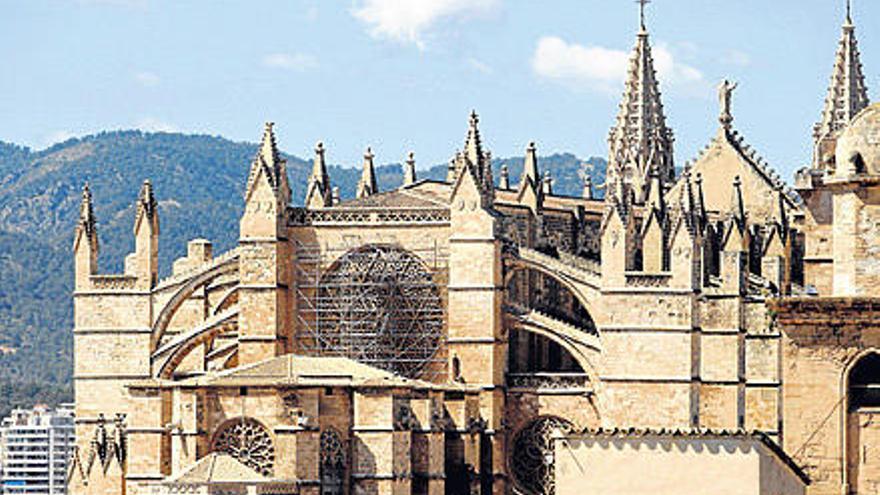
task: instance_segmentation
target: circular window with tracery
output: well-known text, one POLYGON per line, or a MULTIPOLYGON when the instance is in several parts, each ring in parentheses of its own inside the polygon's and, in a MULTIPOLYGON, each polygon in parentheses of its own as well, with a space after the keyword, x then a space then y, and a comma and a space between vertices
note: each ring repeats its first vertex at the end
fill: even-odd
POLYGON ((243 464, 266 476, 272 476, 274 467, 275 451, 273 442, 269 433, 264 426, 252 418, 239 418, 228 422, 216 433, 212 446, 212 452, 226 453, 243 464))
POLYGON ((573 428, 572 424, 564 419, 549 416, 535 419, 519 431, 514 438, 510 462, 511 471, 518 488, 530 495, 553 495, 555 491, 555 456, 553 448, 553 433, 558 430, 564 433, 570 433, 573 428))
POLYGON ((408 251, 392 245, 369 245, 348 252, 335 262, 321 277, 318 287, 313 335, 306 342, 316 354, 345 357, 410 378, 425 378, 429 371, 438 370, 444 361, 438 357, 443 333, 443 306, 439 290, 431 274, 419 257, 408 251))

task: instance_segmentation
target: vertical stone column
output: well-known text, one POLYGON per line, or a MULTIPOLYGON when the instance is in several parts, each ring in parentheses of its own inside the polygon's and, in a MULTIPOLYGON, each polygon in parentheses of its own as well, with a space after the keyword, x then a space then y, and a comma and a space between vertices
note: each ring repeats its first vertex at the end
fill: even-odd
POLYGON ((265 360, 287 352, 290 338, 289 293, 290 264, 292 260, 292 244, 287 240, 286 224, 284 220, 285 208, 265 175, 259 175, 251 184, 240 225, 239 258, 240 281, 239 294, 239 339, 238 360, 240 366, 265 360))
MULTIPOLYGON (((451 197, 451 225, 448 298, 448 327, 449 369, 459 368, 460 372, 459 381, 482 388, 484 405, 473 416, 484 414, 482 418, 486 423, 496 425, 499 431, 505 395, 497 392, 504 382, 507 364, 507 342, 503 332, 503 280, 501 260, 501 245, 497 235, 497 216, 485 202, 472 172, 466 169, 459 176, 451 197)), ((497 480, 503 492, 504 465, 500 463, 497 480)), ((479 470, 478 462, 472 465, 479 470)))
POLYGON ((354 391, 354 425, 352 429, 353 444, 351 469, 353 493, 369 493, 379 495, 401 495, 411 493, 412 475, 411 442, 412 431, 396 431, 394 426, 394 395, 390 389, 374 389, 362 388, 354 391))

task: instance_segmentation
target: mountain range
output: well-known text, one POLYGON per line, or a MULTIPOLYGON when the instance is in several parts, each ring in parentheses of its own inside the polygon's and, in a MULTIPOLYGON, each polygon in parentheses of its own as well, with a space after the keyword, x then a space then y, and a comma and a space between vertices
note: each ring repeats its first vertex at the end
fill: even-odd
MULTIPOLYGON (((98 264, 102 272, 120 272, 124 256, 133 249, 134 203, 143 180, 151 179, 160 208, 160 265, 164 274, 170 271, 171 261, 185 254, 187 240, 200 237, 212 240, 216 254, 235 246, 246 178, 257 144, 234 142, 217 136, 113 131, 72 139, 38 151, 0 141, 0 414, 5 416, 11 408, 43 402, 51 405, 72 400, 72 241, 83 184, 88 182, 94 198, 101 250, 98 264)), ((605 161, 600 158, 581 159, 569 153, 539 157, 540 168, 552 170, 555 194, 580 195, 582 186, 580 175, 584 163, 588 163, 594 185, 604 182, 605 161)), ((286 154, 294 204, 301 204, 311 166, 310 160, 286 154)), ((339 187, 342 198, 353 197, 361 169, 336 165, 329 168, 332 184, 339 187)), ((376 167, 380 190, 392 189, 402 182, 401 164, 388 164, 376 167)), ((522 169, 522 156, 492 160, 496 179, 503 164, 508 167, 512 184, 517 182, 522 169)), ((445 163, 418 171, 419 178, 442 179, 447 175, 445 163)))

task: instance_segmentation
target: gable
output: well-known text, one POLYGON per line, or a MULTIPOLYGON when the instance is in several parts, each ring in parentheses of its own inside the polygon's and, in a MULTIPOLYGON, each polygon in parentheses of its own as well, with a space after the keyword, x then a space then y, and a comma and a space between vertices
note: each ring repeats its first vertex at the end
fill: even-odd
MULTIPOLYGON (((776 186, 768 176, 768 172, 760 165, 755 164, 747 157, 724 135, 718 135, 691 168, 691 177, 701 174, 703 181, 703 195, 706 211, 728 212, 732 203, 733 185, 735 178, 739 175, 742 185, 743 203, 751 221, 759 223, 764 223, 776 217, 778 208, 778 197, 776 186)), ((667 194, 667 198, 677 198, 682 184, 680 178, 667 194)), ((795 205, 787 200, 789 208, 793 210, 795 205)))

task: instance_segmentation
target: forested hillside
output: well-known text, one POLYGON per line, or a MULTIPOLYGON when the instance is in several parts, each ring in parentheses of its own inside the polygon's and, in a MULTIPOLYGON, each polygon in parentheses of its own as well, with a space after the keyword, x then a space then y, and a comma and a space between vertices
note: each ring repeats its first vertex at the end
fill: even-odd
MULTIPOLYGON (((0 415, 13 406, 43 402, 54 403, 72 400, 72 306, 70 296, 72 281, 71 245, 82 185, 88 181, 94 197, 101 250, 99 265, 102 272, 120 271, 124 257, 132 248, 133 205, 143 179, 152 179, 160 207, 160 263, 163 273, 169 272, 172 260, 185 254, 186 241, 199 236, 213 241, 217 253, 235 246, 245 178, 257 144, 233 142, 219 137, 131 131, 103 133, 69 141, 39 151, 0 142, 0 415)), ((580 195, 579 172, 583 161, 570 153, 540 157, 540 167, 552 169, 555 193, 580 195)), ((295 204, 302 201, 311 162, 286 154, 295 204)), ((353 163, 346 167, 332 166, 330 172, 333 185, 339 186, 343 197, 352 197, 361 171, 353 163)), ((399 186, 403 171, 398 163, 378 167, 380 190, 399 186)), ((502 162, 508 165, 512 182, 517 182, 522 166, 522 157, 493 161, 496 179, 502 162)), ((419 171, 420 178, 442 179, 446 172, 446 164, 419 171)), ((603 182, 604 161, 591 158, 594 185, 603 182)))

